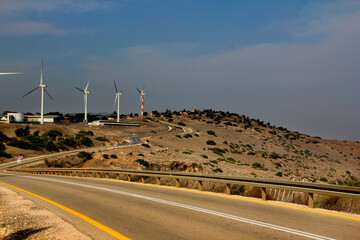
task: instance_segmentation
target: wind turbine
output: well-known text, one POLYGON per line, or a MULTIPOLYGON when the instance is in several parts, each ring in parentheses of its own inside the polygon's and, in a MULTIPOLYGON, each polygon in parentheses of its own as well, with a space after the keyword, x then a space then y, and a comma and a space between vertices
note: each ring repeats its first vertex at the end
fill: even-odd
POLYGON ((141 119, 143 119, 144 107, 144 97, 145 95, 144 88, 143 86, 142 91, 141 91, 137 88, 136 88, 140 94, 141 110, 141 119))
POLYGON ((84 103, 85 109, 84 116, 85 114, 83 123, 86 124, 88 123, 87 116, 87 95, 91 92, 87 91, 89 84, 89 80, 84 90, 81 89, 76 87, 75 88, 80 91, 84 93, 84 103))
POLYGON ((44 108, 44 92, 53 100, 52 96, 47 92, 45 88, 48 86, 43 83, 43 62, 42 60, 41 66, 41 70, 40 85, 23 96, 24 97, 28 95, 39 88, 41 88, 41 119, 40 124, 43 124, 44 122, 44 112, 43 114, 44 108))
POLYGON ((121 90, 120 93, 117 88, 115 80, 114 79, 114 84, 116 92, 116 95, 114 103, 114 107, 115 109, 116 99, 117 101, 117 122, 119 122, 119 118, 120 106, 120 97, 122 94, 121 90))

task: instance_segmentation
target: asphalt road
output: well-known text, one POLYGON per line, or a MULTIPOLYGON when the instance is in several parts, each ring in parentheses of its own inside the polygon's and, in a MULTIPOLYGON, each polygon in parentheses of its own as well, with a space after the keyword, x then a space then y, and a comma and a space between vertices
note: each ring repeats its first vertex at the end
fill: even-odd
MULTIPOLYGON (((42 196, 83 214, 126 236, 132 239, 348 239, 360 239, 360 221, 322 214, 260 203, 190 192, 118 181, 48 176, 10 174, 0 173, 0 182, 4 182, 42 196)), ((62 210, 24 193, 20 193, 46 207, 71 223, 82 232, 96 239, 113 239, 110 235, 62 210)))

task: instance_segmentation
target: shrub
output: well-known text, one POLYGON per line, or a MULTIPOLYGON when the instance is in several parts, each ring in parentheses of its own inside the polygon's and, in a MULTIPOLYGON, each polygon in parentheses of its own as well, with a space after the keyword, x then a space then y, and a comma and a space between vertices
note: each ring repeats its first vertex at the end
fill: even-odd
POLYGON ((207 142, 207 145, 216 145, 216 143, 212 140, 207 140, 206 144, 207 142))
POLYGON ((44 134, 46 136, 53 140, 57 139, 56 138, 56 137, 64 135, 62 134, 63 133, 57 130, 49 130, 48 132, 44 134))
POLYGON ((328 178, 323 177, 322 178, 321 176, 320 181, 325 182, 329 181, 326 179, 328 178))
POLYGON ((56 145, 51 141, 48 141, 45 146, 46 150, 49 151, 58 151, 58 149, 56 145))
POLYGON ((2 134, 4 133, 0 131, 0 142, 4 141, 8 141, 11 139, 9 137, 4 134, 2 134))
POLYGON ((25 129, 23 128, 16 129, 15 132, 16 136, 19 137, 28 136, 30 133, 30 127, 28 126, 26 126, 25 129))
POLYGON ((216 169, 211 170, 216 173, 221 173, 224 171, 220 168, 216 168, 216 169))
POLYGON ((249 155, 256 155, 256 153, 252 151, 250 151, 246 154, 249 155))
POLYGON ((5 150, 0 150, 0 157, 11 158, 12 158, 12 156, 4 151, 5 150))
POLYGON ((186 154, 191 155, 191 152, 187 151, 183 151, 183 154, 186 154))
POLYGON ((110 141, 105 137, 96 137, 95 140, 100 141, 108 141, 106 142, 110 141))
POLYGON ((103 154, 103 158, 105 159, 109 159, 109 155, 107 154, 103 154))
POLYGON ((0 151, 4 151, 5 149, 5 145, 2 143, 0 143, 0 151))
POLYGON ((91 139, 87 137, 83 137, 80 139, 80 143, 83 145, 88 147, 93 146, 93 143, 91 139))
POLYGON ((206 132, 210 135, 216 136, 215 132, 211 130, 209 130, 206 132))
POLYGON ((260 169, 263 170, 264 169, 263 165, 259 164, 261 163, 256 162, 252 164, 252 168, 256 169, 260 169))
POLYGON ((74 138, 75 137, 66 137, 63 141, 64 144, 70 147, 74 147, 76 146, 76 142, 74 138))
POLYGON ((76 139, 79 139, 85 136, 94 136, 94 133, 91 131, 84 131, 83 130, 79 131, 76 135, 76 139))
POLYGON ((201 155, 202 158, 207 159, 208 159, 208 156, 206 155, 201 155))
POLYGON ((268 156, 271 158, 276 159, 281 158, 281 156, 274 152, 273 152, 268 156))
POLYGON ((278 167, 282 167, 282 164, 278 162, 277 162, 273 164, 277 165, 275 166, 278 167))
POLYGON ((208 150, 212 151, 212 152, 221 156, 223 156, 223 155, 225 152, 225 150, 218 148, 208 148, 208 150))
POLYGON ((89 153, 84 151, 80 151, 82 152, 79 152, 77 156, 80 158, 85 159, 83 160, 88 160, 92 159, 92 154, 89 153))
POLYGON ((136 162, 140 164, 141 165, 142 165, 147 168, 150 166, 149 162, 146 161, 142 159, 137 159, 136 162))
POLYGON ((283 176, 283 173, 282 172, 278 172, 274 175, 281 177, 283 176))
POLYGON ((184 126, 186 125, 182 122, 178 122, 178 125, 183 126, 184 126))
POLYGON ((192 135, 191 134, 188 134, 184 135, 184 138, 192 138, 192 135))
POLYGON ((143 143, 142 146, 146 148, 150 148, 150 145, 145 143, 143 143))
POLYGON ((117 159, 118 157, 116 155, 112 154, 109 156, 114 159, 117 159))
POLYGON ((176 135, 176 137, 181 139, 182 137, 180 135, 176 135))

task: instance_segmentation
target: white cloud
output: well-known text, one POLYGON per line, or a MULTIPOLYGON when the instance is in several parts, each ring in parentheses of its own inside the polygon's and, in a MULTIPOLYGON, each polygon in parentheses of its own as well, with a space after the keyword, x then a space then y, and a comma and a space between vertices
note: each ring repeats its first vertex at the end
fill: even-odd
POLYGON ((39 15, 50 14, 54 12, 63 12, 61 13, 74 12, 81 13, 91 11, 97 9, 103 9, 109 6, 107 1, 93 0, 15 0, 2 0, 0 3, 0 35, 6 35, 17 36, 39 34, 48 34, 58 36, 62 36, 74 31, 73 30, 60 28, 50 23, 46 22, 46 20, 38 21, 33 20, 33 14, 39 15))
POLYGON ((2 0, 0 3, 0 15, 15 15, 27 13, 44 13, 56 11, 60 11, 67 12, 71 11, 80 12, 85 12, 108 7, 108 1, 90 0, 30 0, 2 0))
POLYGON ((61 29, 57 28, 50 24, 32 21, 21 21, 23 22, 18 22, 4 23, 6 24, 1 23, 0 26, 0 35, 7 35, 18 36, 34 34, 50 34, 58 36, 62 36, 67 34, 71 31, 67 29, 61 29))

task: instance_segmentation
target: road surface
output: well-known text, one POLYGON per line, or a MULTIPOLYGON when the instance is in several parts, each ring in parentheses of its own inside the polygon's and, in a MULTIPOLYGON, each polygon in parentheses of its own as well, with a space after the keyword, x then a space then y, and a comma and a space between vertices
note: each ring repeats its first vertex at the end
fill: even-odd
MULTIPOLYGON (((98 179, 76 178, 61 176, 48 176, 12 174, 0 173, 0 182, 12 185, 56 202, 82 214, 98 222, 131 239, 348 239, 360 239, 360 219, 349 219, 342 217, 265 204, 260 201, 247 201, 243 199, 233 199, 224 195, 206 194, 195 191, 172 189, 150 185, 112 180, 98 179)), ((16 191, 46 207, 71 223, 82 232, 96 239, 116 239, 100 229, 54 206, 17 190, 16 191)))

